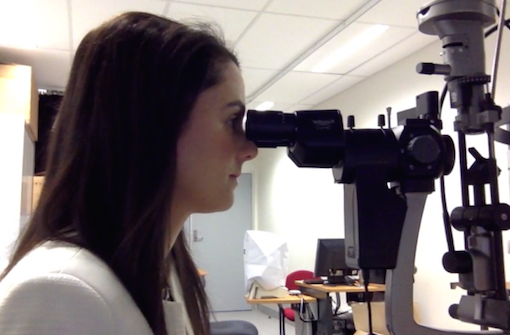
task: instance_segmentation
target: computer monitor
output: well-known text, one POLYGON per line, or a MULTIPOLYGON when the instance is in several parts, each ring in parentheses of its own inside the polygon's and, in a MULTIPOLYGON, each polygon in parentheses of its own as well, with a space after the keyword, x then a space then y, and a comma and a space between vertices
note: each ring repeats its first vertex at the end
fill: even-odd
POLYGON ((386 270, 384 269, 372 269, 370 270, 369 271, 369 276, 370 274, 369 281, 370 283, 385 284, 386 270))
POLYGON ((328 284, 346 284, 351 282, 345 277, 347 276, 357 274, 357 270, 348 267, 345 260, 345 239, 318 239, 315 266, 315 276, 327 276, 328 284))

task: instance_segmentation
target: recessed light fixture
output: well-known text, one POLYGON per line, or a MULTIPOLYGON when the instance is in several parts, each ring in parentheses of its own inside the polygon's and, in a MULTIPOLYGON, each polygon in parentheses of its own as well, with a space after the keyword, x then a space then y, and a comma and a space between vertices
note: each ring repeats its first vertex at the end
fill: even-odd
POLYGON ((380 24, 372 26, 359 35, 354 37, 346 44, 334 52, 329 56, 314 67, 312 68, 312 72, 325 72, 337 64, 344 59, 353 54, 383 34, 387 30, 389 26, 385 25, 378 25, 380 24))
POLYGON ((255 110, 260 111, 265 111, 270 109, 274 104, 274 102, 270 101, 266 101, 258 105, 255 109, 255 110))

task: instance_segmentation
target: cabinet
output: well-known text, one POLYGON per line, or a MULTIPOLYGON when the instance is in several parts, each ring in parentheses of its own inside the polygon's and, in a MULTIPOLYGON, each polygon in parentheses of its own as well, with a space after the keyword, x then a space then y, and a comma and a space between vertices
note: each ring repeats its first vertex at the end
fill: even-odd
POLYGON ((11 113, 23 115, 30 138, 35 143, 38 139, 38 91, 35 82, 32 68, 30 66, 13 64, 4 64, 0 63, 0 113, 11 113))

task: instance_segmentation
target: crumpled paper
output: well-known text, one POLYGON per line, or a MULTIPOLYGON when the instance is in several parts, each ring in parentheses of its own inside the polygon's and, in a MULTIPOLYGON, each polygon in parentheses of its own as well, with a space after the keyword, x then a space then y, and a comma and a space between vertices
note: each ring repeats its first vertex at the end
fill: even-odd
POLYGON ((276 234, 270 232, 250 230, 245 232, 244 241, 244 260, 245 286, 247 290, 254 281, 258 282, 265 290, 272 290, 278 287, 285 285, 285 281, 288 270, 288 259, 289 253, 286 241, 276 234))

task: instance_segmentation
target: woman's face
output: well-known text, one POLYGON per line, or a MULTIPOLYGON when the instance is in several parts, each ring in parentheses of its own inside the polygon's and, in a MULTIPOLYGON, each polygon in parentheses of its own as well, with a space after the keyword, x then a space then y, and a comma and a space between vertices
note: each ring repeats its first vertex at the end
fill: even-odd
POLYGON ((243 163, 257 156, 257 147, 251 142, 247 141, 242 125, 245 109, 245 100, 244 83, 239 69, 233 62, 229 62, 224 68, 223 77, 220 83, 208 89, 200 94, 191 112, 189 121, 178 142, 177 155, 177 175, 175 191, 173 198, 173 210, 184 211, 188 213, 203 213, 226 210, 233 205, 233 192, 240 174, 243 163))

